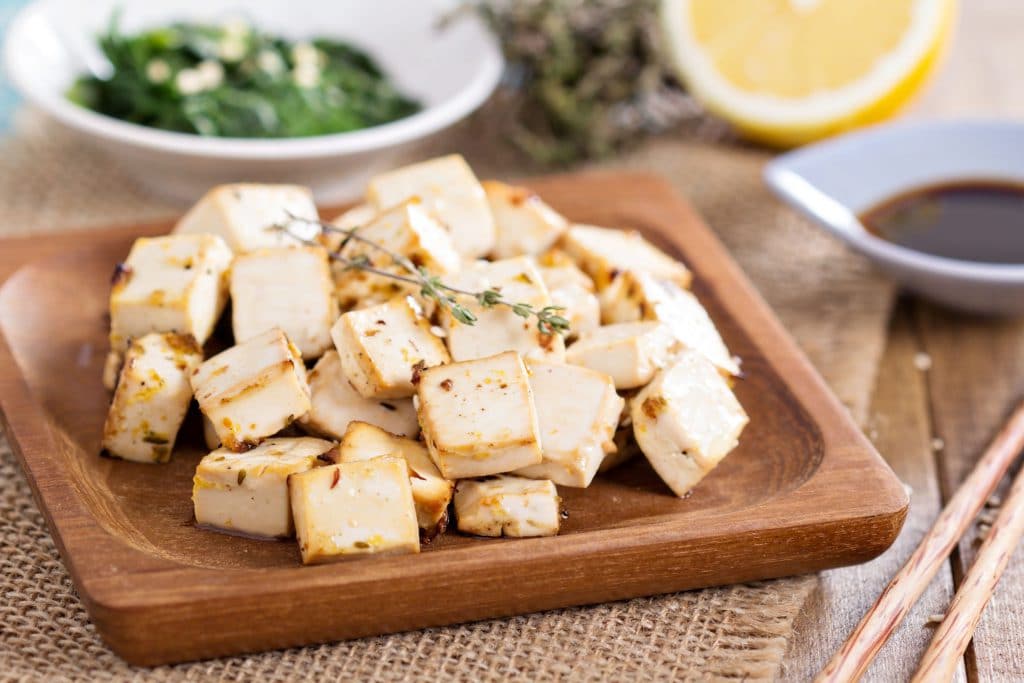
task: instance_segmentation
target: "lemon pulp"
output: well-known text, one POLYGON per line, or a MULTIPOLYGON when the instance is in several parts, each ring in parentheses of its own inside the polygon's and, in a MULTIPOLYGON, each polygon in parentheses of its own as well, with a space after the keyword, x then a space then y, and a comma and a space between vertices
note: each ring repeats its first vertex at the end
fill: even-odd
POLYGON ((778 145, 797 144, 890 116, 917 93, 938 59, 952 23, 955 0, 663 0, 662 19, 671 53, 681 77, 709 109, 730 120, 750 137, 778 145))

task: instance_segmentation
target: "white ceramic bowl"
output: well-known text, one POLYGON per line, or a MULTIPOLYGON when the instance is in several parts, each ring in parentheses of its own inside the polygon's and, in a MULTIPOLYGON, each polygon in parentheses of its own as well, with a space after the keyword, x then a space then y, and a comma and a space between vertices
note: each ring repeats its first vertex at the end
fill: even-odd
POLYGON ((1024 124, 1005 121, 968 120, 889 124, 858 132, 783 155, 768 164, 763 175, 768 185, 781 197, 857 251, 867 256, 880 268, 909 289, 935 301, 959 309, 988 314, 1024 314, 1024 264, 990 264, 932 256, 890 243, 867 232, 856 216, 883 200, 912 189, 949 180, 980 179, 1024 183, 1024 124))
POLYGON ((216 183, 233 181, 290 182, 311 186, 320 201, 335 201, 357 195, 370 175, 386 168, 408 154, 413 143, 458 121, 479 106, 492 93, 504 65, 496 42, 479 21, 468 16, 441 30, 437 21, 452 3, 421 0, 39 0, 17 14, 5 39, 4 62, 11 81, 27 101, 104 150, 124 167, 131 178, 157 193, 190 202, 216 183), (98 54, 94 38, 104 30, 114 8, 122 8, 122 29, 131 32, 176 20, 219 21, 241 16, 265 31, 294 38, 322 35, 350 40, 374 56, 398 87, 424 103, 422 112, 395 122, 355 132, 313 137, 272 140, 212 138, 162 131, 116 120, 73 105, 63 96, 72 82, 98 54))

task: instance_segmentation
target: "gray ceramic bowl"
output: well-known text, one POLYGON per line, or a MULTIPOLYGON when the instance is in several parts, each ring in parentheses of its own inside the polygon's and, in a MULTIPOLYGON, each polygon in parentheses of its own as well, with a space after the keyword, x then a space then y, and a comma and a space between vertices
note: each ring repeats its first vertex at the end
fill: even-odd
POLYGON ((978 313, 1024 315, 1024 264, 988 264, 929 255, 890 243, 869 233, 856 216, 884 200, 909 190, 944 181, 979 179, 1024 183, 1024 124, 1005 121, 964 120, 956 121, 892 124, 869 129, 782 155, 766 166, 764 179, 775 193, 857 251, 871 259, 875 265, 914 292, 947 306, 978 313))

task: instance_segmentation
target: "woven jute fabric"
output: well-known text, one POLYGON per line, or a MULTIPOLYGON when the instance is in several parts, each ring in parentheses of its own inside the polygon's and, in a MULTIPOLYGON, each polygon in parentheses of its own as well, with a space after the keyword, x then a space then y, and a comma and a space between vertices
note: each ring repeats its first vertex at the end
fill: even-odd
MULTIPOLYGON (((328 680, 736 680, 770 680, 777 675, 797 613, 815 585, 816 577, 803 577, 648 598, 304 648, 149 669, 131 668, 105 647, 89 621, 7 443, 0 436, 0 592, 0 680, 259 680, 272 682, 313 678, 328 680)), ((855 417, 863 419, 883 342, 892 290, 861 261, 772 199, 759 180, 766 154, 737 147, 685 141, 669 137, 651 141, 604 166, 647 170, 662 174, 687 195, 714 228, 855 417)), ((3 235, 74 229, 169 216, 182 209, 146 196, 98 154, 33 116, 24 116, 17 134, 0 144, 0 231, 3 235)), ((480 116, 428 145, 426 153, 462 150, 483 175, 516 176, 530 170, 499 142, 480 116)))

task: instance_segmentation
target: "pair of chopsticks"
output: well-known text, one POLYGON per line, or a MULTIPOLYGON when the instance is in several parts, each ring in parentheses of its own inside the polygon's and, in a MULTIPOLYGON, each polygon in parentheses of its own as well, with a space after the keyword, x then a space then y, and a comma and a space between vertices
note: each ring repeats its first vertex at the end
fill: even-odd
MULTIPOLYGON (((956 545, 1024 446, 1024 407, 1023 403, 1018 407, 966 479, 947 504, 912 556, 891 581, 839 650, 817 678, 818 682, 855 681, 863 674, 877 653, 916 602, 956 545)), ((1023 469, 1017 476, 1001 509, 922 659, 913 681, 950 680, 971 639, 981 616, 1024 530, 1024 473, 1023 469)))

